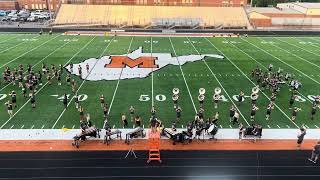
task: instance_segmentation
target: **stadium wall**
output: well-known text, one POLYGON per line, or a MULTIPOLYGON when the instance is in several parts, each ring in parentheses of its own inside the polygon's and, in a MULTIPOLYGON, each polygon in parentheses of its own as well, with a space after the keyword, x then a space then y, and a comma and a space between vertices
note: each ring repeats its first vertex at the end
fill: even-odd
POLYGON ((19 9, 19 6, 17 1, 0 1, 0 9, 3 10, 10 10, 19 9))

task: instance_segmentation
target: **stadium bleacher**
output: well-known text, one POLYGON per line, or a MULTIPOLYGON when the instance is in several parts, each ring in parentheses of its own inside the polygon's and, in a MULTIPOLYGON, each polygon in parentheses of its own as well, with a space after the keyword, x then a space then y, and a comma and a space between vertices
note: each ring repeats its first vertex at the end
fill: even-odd
POLYGON ((94 26, 98 25, 124 27, 148 27, 157 26, 190 27, 201 27, 208 28, 206 27, 221 28, 247 28, 249 24, 246 13, 242 7, 190 7, 182 6, 184 7, 170 6, 137 6, 115 5, 85 5, 63 4, 62 3, 55 21, 53 25, 68 26, 72 25, 85 26, 94 26))

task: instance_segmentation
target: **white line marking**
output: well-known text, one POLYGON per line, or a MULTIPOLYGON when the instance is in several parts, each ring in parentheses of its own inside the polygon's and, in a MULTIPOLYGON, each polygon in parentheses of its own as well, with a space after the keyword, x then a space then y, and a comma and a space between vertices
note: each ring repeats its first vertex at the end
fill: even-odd
POLYGON ((250 44, 263 51, 264 52, 265 52, 271 56, 278 60, 284 64, 285 64, 293 69, 294 69, 305 76, 318 84, 320 84, 320 82, 319 82, 316 80, 312 78, 298 69, 287 63, 281 59, 277 57, 269 52, 263 49, 248 41, 242 38, 241 39, 249 44, 250 44))
POLYGON ((191 94, 189 87, 185 78, 184 73, 181 66, 180 62, 174 47, 170 37, 169 36, 169 40, 175 55, 175 58, 177 61, 178 62, 181 73, 184 80, 184 82, 186 86, 187 90, 189 94, 189 96, 190 98, 196 114, 197 112, 197 110, 191 94))
POLYGON ((55 37, 48 40, 39 45, 28 51, 13 59, 8 62, 7 62, 0 67, 1 68, 5 67, 6 65, 12 62, 17 60, 18 59, 31 52, 35 50, 36 49, 37 49, 47 43, 53 40, 54 39, 55 39, 60 36, 62 35, 58 35, 56 36, 55 37))
POLYGON ((281 128, 279 127, 281 126, 277 125, 278 128, 281 128))
POLYGON ((316 125, 315 126, 316 128, 320 128, 316 125))
POLYGON ((34 125, 32 125, 31 128, 32 130, 34 127, 34 125))
POLYGON ((44 125, 40 128, 42 129, 46 126, 44 125))
POLYGON ((115 125, 113 125, 113 130, 115 127, 115 125))
MULTIPOLYGON (((117 92, 119 85, 122 73, 124 68, 122 68, 118 79, 117 82, 117 84, 113 94, 109 109, 108 110, 108 115, 110 112, 112 107, 113 101, 114 103, 115 96, 117 92)), ((132 37, 128 48, 127 51, 127 55, 129 54, 133 40, 134 37, 132 37)))
POLYGON ((303 126, 307 127, 308 129, 310 128, 306 125, 303 126))
POLYGON ((66 126, 64 124, 61 129, 62 129, 66 126))
POLYGON ((268 128, 271 128, 270 125, 267 125, 268 128))
MULTIPOLYGON (((72 97, 68 103, 67 106, 67 108, 64 108, 64 109, 55 122, 51 129, 54 129, 55 125, 56 125, 63 115, 64 113, 72 102, 75 96, 72 96, 72 97)), ((91 73, 98 62, 97 60, 89 72, 84 79, 75 93, 76 94, 78 94, 79 91, 83 85, 86 81, 87 78, 91 73)), ((95 35, 94 38, 93 38, 82 48, 76 53, 73 57, 78 54, 93 41, 96 37, 95 35)), ((108 48, 112 41, 110 41, 108 45, 107 45, 105 49, 100 56, 100 58, 101 58, 107 48, 108 48)), ((67 64, 73 59, 74 58, 70 59, 68 63, 67 64)))
POLYGON ((286 124, 287 128, 291 128, 289 127, 291 126, 287 125, 286 124))
POLYGON ((230 128, 233 128, 231 127, 233 126, 229 125, 230 128))
POLYGON ((75 127, 75 125, 73 125, 72 128, 73 130, 75 127))
POLYGON ((221 128, 223 128, 221 124, 220 127, 221 128))
MULTIPOLYGON (((14 48, 24 43, 26 43, 26 41, 22 41, 24 42, 21 42, 11 47, 8 47, 8 48, 1 51, 0 50, 0 54, 4 52, 14 48)), ((33 37, 31 38, 36 38, 40 35, 33 37)), ((7 41, 10 39, 6 40, 7 41)), ((4 40, 3 42, 5 42, 4 40)), ((14 38, 15 38, 15 37, 14 36, 14 38)), ((2 42, 1 41, 1 43, 2 43, 2 42)))
POLYGON ((9 128, 11 129, 15 126, 13 125, 9 128))
POLYGON ((24 125, 22 125, 20 129, 23 129, 24 127, 24 125))

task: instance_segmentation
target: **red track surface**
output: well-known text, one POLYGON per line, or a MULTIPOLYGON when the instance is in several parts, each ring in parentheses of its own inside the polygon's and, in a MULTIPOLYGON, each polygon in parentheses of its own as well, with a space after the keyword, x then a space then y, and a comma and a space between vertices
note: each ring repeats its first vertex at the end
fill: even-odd
MULTIPOLYGON (((79 149, 71 145, 72 141, 70 140, 55 140, 57 141, 49 140, 32 140, 34 141, 26 140, 12 140, 10 141, 0 141, 0 151, 4 152, 11 151, 73 151, 110 150, 127 150, 132 148, 135 150, 148 150, 148 144, 147 140, 132 140, 129 145, 125 144, 123 140, 121 141, 118 140, 112 141, 110 145, 103 144, 102 141, 90 140, 81 143, 79 149)), ((295 140, 258 140, 256 143, 251 140, 244 140, 240 141, 232 140, 204 141, 200 141, 195 140, 190 144, 185 145, 181 144, 172 145, 172 141, 166 140, 161 140, 160 150, 165 150, 296 150, 300 148, 298 148, 295 140)), ((317 141, 315 140, 305 140, 302 145, 300 149, 303 150, 311 150, 317 141)))

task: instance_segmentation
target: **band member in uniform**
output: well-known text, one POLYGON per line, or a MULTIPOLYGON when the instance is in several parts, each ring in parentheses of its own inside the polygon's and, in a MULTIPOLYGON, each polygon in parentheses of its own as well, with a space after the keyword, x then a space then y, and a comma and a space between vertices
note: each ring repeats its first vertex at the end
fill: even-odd
POLYGON ((201 107, 200 106, 198 113, 199 119, 201 120, 202 119, 203 121, 204 117, 204 109, 201 107))
POLYGON ((71 84, 72 88, 72 92, 74 92, 75 94, 77 87, 77 85, 74 79, 72 79, 71 84))
POLYGON ((27 98, 27 92, 25 86, 23 85, 22 89, 22 93, 23 97, 27 98))
POLYGON ((273 66, 272 64, 269 64, 268 69, 271 73, 273 66))
POLYGON ((270 100, 273 104, 275 102, 276 98, 276 93, 272 93, 271 98, 270 96, 270 100))
POLYGON ((58 85, 61 86, 61 75, 60 71, 58 71, 57 76, 58 85))
POLYGON ((234 116, 236 110, 232 104, 229 110, 229 119, 231 123, 234 116))
POLYGON ((294 95, 293 94, 290 98, 289 105, 289 109, 292 109, 292 107, 294 103, 296 96, 294 95))
POLYGON ((48 84, 51 85, 51 74, 49 72, 47 76, 48 84))
POLYGON ((140 116, 136 115, 134 119, 135 125, 138 127, 142 126, 141 125, 141 120, 140 116))
POLYGON ((35 94, 33 92, 31 95, 31 104, 32 108, 35 108, 36 106, 35 94))
POLYGON ((103 93, 100 97, 100 103, 102 109, 105 105, 105 99, 103 93))
POLYGON ((241 141, 243 137, 245 132, 245 128, 242 123, 240 123, 239 128, 239 141, 241 141))
POLYGON ((239 105, 240 107, 241 103, 244 99, 244 94, 242 90, 241 89, 239 96, 238 94, 238 100, 239 105))
POLYGON ((254 121, 255 119, 256 112, 259 108, 254 104, 253 103, 251 110, 251 121, 254 121))
POLYGON ((180 106, 177 106, 176 111, 176 121, 179 122, 181 117, 181 114, 182 110, 180 106))
POLYGON ((70 72, 73 73, 73 64, 70 64, 70 72))
POLYGON ((89 69, 90 69, 88 62, 86 65, 86 69, 87 73, 89 73, 89 69))
POLYGON ((302 127, 301 126, 300 131, 297 137, 298 138, 297 141, 297 147, 299 147, 300 148, 302 143, 304 139, 304 137, 306 134, 306 130, 303 124, 302 127))
POLYGON ((59 70, 61 73, 62 75, 63 73, 63 69, 64 69, 62 64, 59 64, 59 70))
POLYGON ((39 85, 42 86, 42 75, 41 71, 38 71, 38 74, 37 74, 39 82, 39 85))
POLYGON ((267 107, 266 116, 266 120, 269 120, 271 116, 271 112, 273 108, 273 103, 271 100, 267 107))
POLYGON ((82 76, 82 68, 80 64, 78 67, 78 73, 81 78, 82 76))
POLYGON ((219 112, 216 112, 213 119, 212 123, 214 124, 218 124, 217 123, 219 119, 219 112))
POLYGON ((44 63, 42 63, 42 70, 43 74, 47 75, 46 74, 47 72, 46 69, 46 64, 44 63))
POLYGON ((78 110, 80 115, 80 122, 84 122, 85 121, 84 110, 84 109, 81 105, 78 110))
POLYGON ((123 129, 124 128, 128 126, 128 122, 126 117, 124 113, 121 115, 121 120, 123 125, 123 129))
POLYGON ((66 94, 64 94, 63 102, 65 110, 67 108, 68 102, 68 98, 66 94))
POLYGON ((76 109, 79 109, 80 104, 79 100, 79 96, 77 95, 75 95, 74 100, 76 109))
POLYGON ((9 94, 11 97, 11 102, 14 108, 16 108, 17 107, 16 102, 16 97, 17 95, 15 91, 12 91, 11 94, 9 94))
POLYGON ((236 110, 233 117, 233 122, 232 120, 233 126, 235 123, 239 124, 239 114, 236 110))
POLYGON ((13 107, 11 102, 9 101, 5 103, 6 107, 7 107, 7 111, 10 118, 12 118, 13 114, 13 107))
POLYGON ((132 106, 130 106, 129 111, 131 118, 132 123, 133 122, 135 113, 135 108, 132 106))
POLYGON ((311 112, 311 120, 314 120, 314 115, 315 117, 317 107, 318 107, 316 102, 313 102, 311 112))
POLYGON ((152 118, 156 118, 156 111, 154 106, 152 106, 151 110, 151 114, 152 118))
POLYGON ((296 107, 294 107, 292 114, 292 119, 291 117, 292 121, 295 121, 298 111, 302 110, 301 109, 296 107))
POLYGON ((69 75, 68 73, 66 79, 67 85, 70 85, 71 79, 70 73, 69 75))
POLYGON ((103 108, 104 118, 107 118, 108 114, 108 106, 105 104, 103 108))

